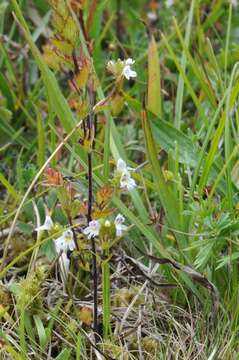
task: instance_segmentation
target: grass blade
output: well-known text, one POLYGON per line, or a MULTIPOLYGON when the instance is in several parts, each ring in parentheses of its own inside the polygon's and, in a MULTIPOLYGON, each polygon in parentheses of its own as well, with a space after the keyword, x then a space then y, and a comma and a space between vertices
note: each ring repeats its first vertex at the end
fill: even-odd
MULTIPOLYGON (((177 93, 176 97, 175 112, 175 116, 174 123, 176 128, 180 129, 181 125, 182 109, 183 102, 184 86, 184 79, 182 75, 183 74, 180 74, 178 82, 177 93)), ((189 46, 191 29, 192 27, 192 23, 194 11, 194 0, 191 3, 190 11, 189 13, 187 27, 185 35, 185 44, 187 48, 189 46)), ((181 58, 181 66, 184 73, 186 69, 187 59, 185 51, 184 51, 181 58)))
POLYGON ((161 89, 160 64, 157 46, 153 35, 152 34, 150 41, 148 51, 148 106, 147 106, 149 110, 160 118, 162 117, 162 108, 161 89))

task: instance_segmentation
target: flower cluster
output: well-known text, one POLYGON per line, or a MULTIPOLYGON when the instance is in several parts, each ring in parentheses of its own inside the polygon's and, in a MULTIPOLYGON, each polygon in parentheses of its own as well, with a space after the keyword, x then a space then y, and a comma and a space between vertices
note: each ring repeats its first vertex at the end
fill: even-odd
MULTIPOLYGON (((99 236, 101 227, 102 220, 92 220, 91 222, 90 220, 88 227, 86 227, 83 231, 84 234, 88 236, 88 240, 89 239, 93 237, 99 236)), ((127 230, 127 226, 125 225, 124 224, 125 219, 122 214, 118 214, 115 219, 114 224, 116 232, 116 236, 119 237, 120 237, 124 234, 122 233, 127 230)), ((107 219, 104 224, 105 227, 107 227, 111 226, 111 224, 107 219)))
POLYGON ((60 272, 63 282, 65 283, 67 279, 67 277, 69 270, 70 264, 70 260, 68 257, 68 251, 73 251, 75 248, 75 243, 73 239, 73 233, 69 228, 68 230, 64 231, 62 235, 54 241, 56 253, 59 255, 59 260, 60 272))
POLYGON ((129 58, 125 60, 121 60, 119 59, 116 61, 110 60, 107 64, 107 69, 116 77, 124 77, 128 80, 130 80, 130 78, 134 78, 138 75, 137 74, 133 69, 132 71, 131 67, 135 62, 133 59, 129 58))
MULTIPOLYGON (((75 248, 75 243, 73 239, 73 235, 72 231, 69 229, 65 231, 64 231, 62 235, 56 239, 54 241, 55 248, 56 252, 59 256, 59 260, 60 272, 62 279, 64 283, 66 282, 68 273, 69 271, 70 261, 67 255, 68 251, 73 251, 75 248)), ((49 232, 54 228, 54 224, 49 214, 47 214, 45 218, 44 224, 34 229, 38 232, 46 231, 49 232)))
POLYGON ((116 170, 117 172, 120 176, 120 188, 122 189, 126 189, 129 191, 133 190, 137 185, 136 185, 135 181, 131 176, 131 175, 130 171, 134 169, 127 167, 127 165, 124 160, 123 161, 120 157, 117 162, 117 168, 116 170))

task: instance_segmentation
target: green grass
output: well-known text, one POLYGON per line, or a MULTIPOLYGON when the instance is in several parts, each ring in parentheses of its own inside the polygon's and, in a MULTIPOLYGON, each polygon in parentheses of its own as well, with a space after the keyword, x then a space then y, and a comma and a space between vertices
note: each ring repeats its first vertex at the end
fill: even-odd
POLYGON ((238 63, 239 59, 238 34, 239 20, 236 5, 227 1, 175 1, 170 7, 166 1, 155 1, 85 0, 83 9, 75 7, 78 2, 61 0, 3 1, 0 5, 0 165, 0 339, 0 359, 90 359, 93 354, 111 359, 238 359, 238 345, 239 241, 238 149, 239 127, 238 98, 239 92, 238 63), (59 266, 61 253, 56 253, 54 242, 67 229, 72 229, 76 246, 70 256, 68 281, 63 283, 59 266), (121 69, 115 77, 106 63, 119 58, 136 60, 131 69, 137 72, 137 77, 128 81, 120 75, 121 69), (120 188, 121 175, 115 170, 119 157, 125 161, 137 186, 133 191, 125 191, 120 188), (91 219, 100 220, 101 230, 95 239, 96 251, 93 255, 92 243, 83 232, 91 219), (44 223, 47 208, 55 225, 50 231, 36 234, 36 225, 44 223), (124 216, 127 230, 117 237, 114 221, 119 212, 124 216), (98 274, 92 278, 92 262, 96 259, 98 274), (50 40, 52 45, 48 53, 45 46, 50 40))

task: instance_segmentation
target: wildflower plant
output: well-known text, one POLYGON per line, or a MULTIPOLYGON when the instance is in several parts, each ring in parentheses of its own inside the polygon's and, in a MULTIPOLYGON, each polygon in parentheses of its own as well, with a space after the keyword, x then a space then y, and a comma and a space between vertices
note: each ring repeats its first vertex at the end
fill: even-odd
MULTIPOLYGON (((55 31, 43 48, 44 57, 49 67, 63 74, 68 78, 70 94, 68 100, 69 105, 78 118, 83 118, 82 124, 79 128, 79 143, 82 147, 87 159, 88 197, 83 206, 75 199, 77 195, 82 198, 82 193, 77 192, 72 181, 67 180, 59 173, 52 169, 48 169, 46 174, 47 186, 54 186, 57 199, 71 229, 65 230, 61 236, 54 240, 55 249, 58 256, 58 261, 62 280, 66 284, 70 265, 70 253, 77 252, 83 266, 85 256, 81 254, 81 245, 78 240, 77 231, 79 231, 91 245, 93 285, 94 311, 94 328, 96 335, 98 331, 98 272, 99 262, 97 253, 109 256, 109 250, 118 238, 122 237, 127 227, 123 224, 125 219, 122 215, 118 214, 115 220, 111 222, 110 218, 114 210, 109 207, 113 193, 119 189, 127 192, 133 190, 137 184, 131 176, 130 169, 122 159, 117 161, 116 179, 112 179, 113 188, 109 186, 100 190, 94 195, 93 184, 93 173, 92 169, 96 138, 97 115, 102 108, 110 106, 121 111, 123 104, 123 98, 121 94, 124 80, 136 79, 137 73, 132 68, 135 62, 130 58, 125 60, 109 61, 106 68, 114 76, 113 89, 105 99, 97 104, 97 98, 96 94, 97 80, 92 63, 91 54, 92 48, 88 42, 87 51, 79 40, 79 27, 77 20, 67 2, 62 0, 58 1, 52 0, 50 4, 52 8, 52 24, 55 31), (80 227, 75 226, 74 217, 81 215, 80 227)), ((44 224, 36 230, 40 231, 45 230, 50 231, 53 225, 47 216, 44 224)), ((80 26, 84 27, 83 19, 80 26)), ((110 282, 108 277, 105 281, 110 282)))
MULTIPOLYGON (((8 148, 16 162, 16 190, 11 184, 14 177, 10 170, 8 179, 0 172, 0 182, 10 195, 0 199, 0 209, 6 211, 7 225, 0 235, 3 241, 0 276, 11 295, 16 298, 16 307, 0 305, 1 320, 12 318, 9 328, 19 324, 17 336, 8 331, 2 347, 8 349, 19 340, 22 357, 36 356, 43 359, 46 355, 59 358, 89 358, 94 351, 96 358, 126 357, 155 358, 163 348, 165 335, 174 352, 187 359, 198 355, 199 348, 205 358, 221 357, 225 353, 217 348, 207 331, 195 331, 196 341, 191 337, 195 322, 205 330, 205 313, 214 321, 220 309, 218 285, 222 287, 224 296, 229 298, 237 281, 238 243, 238 113, 236 106, 238 95, 238 64, 233 65, 237 52, 236 44, 229 59, 230 42, 237 32, 231 32, 236 1, 215 7, 191 0, 189 13, 185 16, 187 4, 167 0, 138 2, 79 0, 48 0, 48 6, 39 0, 27 10, 27 18, 32 27, 39 25, 32 37, 21 11, 28 3, 11 0, 15 20, 23 35, 15 34, 15 24, 8 38, 0 37, 0 63, 7 70, 7 76, 0 74, 0 119, 6 119, 0 127, 12 140, 0 147, 3 154, 8 148), (227 26, 225 46, 218 51, 222 34, 221 20, 227 26), (181 329, 193 344, 179 346, 181 329), (25 58, 30 48, 35 61, 25 58), (14 42, 22 35, 28 44, 14 42), (18 75, 26 68, 22 81, 18 83, 18 75), (225 10, 229 5, 228 25, 225 20, 225 10), (23 237, 29 240, 27 247, 23 248, 23 237), (23 159, 31 163, 23 169, 23 159), (215 41, 211 44, 210 39, 216 33, 215 41), (64 350, 59 347, 61 342, 66 344, 64 350), (45 21, 38 21, 46 13, 45 21), (186 21, 178 23, 177 17, 186 21), (206 342, 211 350, 206 352, 206 342)), ((163 357, 172 356, 168 347, 163 357)), ((0 29, 7 26, 0 20, 0 29)), ((0 15, 6 11, 0 5, 0 15)), ((239 314, 235 311, 234 325, 239 314)))

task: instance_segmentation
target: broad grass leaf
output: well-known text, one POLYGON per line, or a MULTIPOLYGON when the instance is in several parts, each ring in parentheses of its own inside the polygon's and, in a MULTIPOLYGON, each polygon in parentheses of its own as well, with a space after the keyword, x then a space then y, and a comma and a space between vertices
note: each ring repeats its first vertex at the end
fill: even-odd
POLYGON ((162 115, 162 105, 161 94, 160 71, 160 64, 158 52, 157 45, 153 36, 152 36, 150 40, 148 51, 148 109, 153 113, 159 117, 163 116, 162 115))
POLYGON ((166 217, 171 227, 175 229, 180 229, 179 218, 178 213, 179 215, 178 201, 175 196, 171 189, 166 182, 158 160, 158 154, 149 121, 147 117, 146 111, 142 111, 142 124, 145 138, 146 146, 146 151, 149 162, 152 167, 152 171, 155 182, 157 185, 157 190, 160 200, 165 211, 166 217))
POLYGON ((156 143, 158 143, 167 153, 171 152, 172 156, 175 156, 176 145, 178 149, 178 162, 194 167, 197 165, 198 157, 198 151, 196 145, 181 131, 169 123, 163 120, 159 121, 151 116, 152 122, 152 130, 154 134, 156 143))

